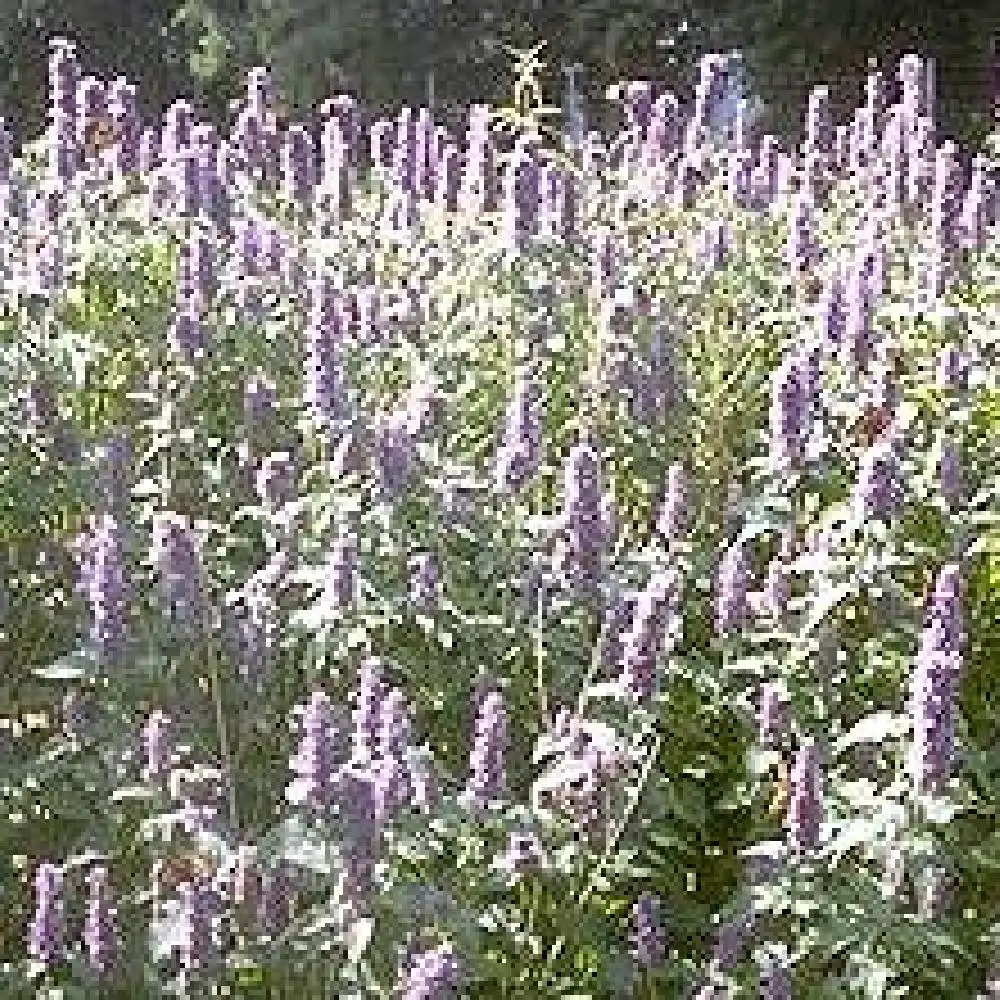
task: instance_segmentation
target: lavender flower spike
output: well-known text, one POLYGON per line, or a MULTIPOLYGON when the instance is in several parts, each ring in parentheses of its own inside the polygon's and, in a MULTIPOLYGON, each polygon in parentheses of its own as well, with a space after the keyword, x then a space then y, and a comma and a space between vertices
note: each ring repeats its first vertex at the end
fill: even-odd
POLYGON ((820 751, 814 741, 808 741, 799 750, 792 769, 789 807, 787 821, 791 842, 794 848, 801 852, 808 852, 818 846, 823 805, 822 798, 822 765, 820 751))
POLYGON ((507 718, 500 692, 494 691, 486 695, 482 702, 476 719, 474 740, 470 760, 470 774, 467 791, 468 800, 475 806, 484 807, 503 796, 505 782, 504 763, 504 753, 507 743, 507 718))
POLYGON ((721 636, 735 632, 742 624, 746 616, 749 572, 745 550, 742 545, 734 544, 724 554, 719 570, 717 584, 715 625, 717 634, 721 636))
POLYGON ((32 958, 48 967, 54 964, 61 955, 64 944, 64 905, 61 897, 62 873, 58 867, 49 863, 42 863, 39 867, 35 878, 36 896, 36 911, 29 929, 28 951, 32 958))
POLYGON ((634 941, 634 955, 639 964, 647 968, 653 968, 662 964, 666 948, 665 936, 660 913, 660 899, 645 893, 636 903, 633 912, 635 924, 634 941))

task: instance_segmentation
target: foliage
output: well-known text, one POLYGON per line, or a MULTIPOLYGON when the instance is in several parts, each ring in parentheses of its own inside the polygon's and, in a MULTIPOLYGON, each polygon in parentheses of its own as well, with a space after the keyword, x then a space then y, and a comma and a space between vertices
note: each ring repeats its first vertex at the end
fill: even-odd
MULTIPOLYGON (((674 196, 679 153, 636 171, 633 133, 618 132, 603 166, 549 146, 548 161, 580 184, 580 221, 569 233, 533 231, 513 198, 474 212, 422 198, 414 223, 393 222, 401 180, 376 166, 341 216, 242 173, 225 191, 227 213, 185 211, 175 189, 158 205, 150 195, 169 170, 112 181, 85 163, 48 228, 15 211, 3 249, 29 285, 7 278, 0 455, 3 709, 0 861, 4 995, 161 996, 235 988, 243 995, 390 996, 415 954, 446 943, 459 959, 461 997, 680 997, 716 976, 745 991, 758 989, 760 945, 784 945, 797 995, 968 998, 985 983, 1000 909, 996 747, 998 406, 996 379, 997 222, 956 256, 950 282, 927 301, 927 206, 875 212, 883 181, 835 172, 815 208, 819 264, 789 253, 791 191, 740 199, 719 180, 726 152, 699 147, 701 176, 686 204, 674 196), (966 642, 955 716, 954 779, 928 795, 913 786, 917 715, 906 694, 925 635, 926 590, 952 562, 960 567, 966 642), (871 358, 859 366, 825 324, 815 294, 835 266, 862 268, 872 289, 871 358), (82 944, 97 937, 82 876, 106 866, 118 911, 113 987, 95 980, 82 944), (520 488, 503 483, 498 459, 518 423, 506 416, 526 378, 537 395, 537 453, 520 488), (898 506, 873 514, 854 495, 883 410, 897 468, 898 506), (27 943, 49 933, 33 882, 44 860, 62 868, 67 948, 34 962, 27 943), (664 902, 664 953, 646 969, 632 952, 632 905, 647 891, 664 902), (213 889, 217 955, 182 902, 191 886, 213 889), (658 526, 668 468, 681 464, 688 486, 676 529, 658 526), (964 478, 963 502, 950 504, 934 457, 949 436, 964 478), (793 358, 802 409, 782 424, 774 386, 793 358), (155 548, 164 514, 183 518, 192 559, 155 548), (261 910, 230 874, 243 848, 256 849, 261 910), (969 358, 969 385, 945 384, 934 373, 948 346, 969 358), (777 684, 788 702, 773 739, 760 719, 764 684, 777 684), (595 449, 599 482, 573 482, 568 458, 583 441, 595 449), (797 761, 814 746, 822 756, 823 792, 814 802, 797 761), (410 559, 423 553, 438 566, 433 599, 414 588, 410 559), (99 451, 120 430, 129 444, 117 488, 99 451), (790 577, 788 600, 770 608, 763 583, 776 560, 790 577), (206 236, 213 261, 195 278, 181 257, 206 236), (188 352, 176 322, 194 312, 205 343, 188 352), (44 281, 44 239, 62 248, 60 280, 44 281), (737 551, 745 553, 744 593, 718 571, 737 551), (802 453, 787 467, 776 461, 781 432, 797 436, 802 453), (251 381, 265 375, 275 396, 252 411, 251 381), (169 716, 169 754, 155 743, 154 711, 169 716), (925 892, 935 862, 949 875, 949 891, 925 892), (810 807, 817 825, 812 842, 794 849, 810 807), (511 860, 506 849, 532 835, 535 854, 511 860), (599 559, 581 571, 588 524, 599 559), (743 610, 735 628, 719 625, 726 602, 743 610), (359 318, 365 292, 377 296, 374 323, 359 318), (126 654, 117 657, 102 627, 120 630, 126 654), (115 511, 107 535, 88 515, 115 511)), ((247 16, 258 50, 274 46, 289 68, 322 50, 306 22, 276 8, 247 16)), ((526 51, 504 122, 516 138, 549 144, 535 50, 526 51)), ((345 54, 363 37, 362 9, 338 8, 345 54)), ((233 29, 237 11, 198 18, 175 24, 233 29)), ((47 184, 15 161, 16 186, 47 184)), ((519 160, 498 155, 507 178, 519 160)))

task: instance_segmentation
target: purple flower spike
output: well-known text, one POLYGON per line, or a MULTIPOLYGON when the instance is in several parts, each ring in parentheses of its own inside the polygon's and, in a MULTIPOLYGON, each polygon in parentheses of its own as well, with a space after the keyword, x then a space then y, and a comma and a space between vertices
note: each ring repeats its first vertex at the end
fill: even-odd
POLYGON ((901 503, 903 496, 898 459, 892 442, 884 441, 872 445, 862 456, 857 480, 854 491, 854 502, 859 519, 884 518, 891 516, 901 503))
POLYGON ((955 510, 960 500, 963 490, 963 481, 961 461, 956 446, 951 439, 946 438, 941 441, 937 461, 937 478, 939 490, 942 497, 949 509, 955 510))
POLYGON ((666 940, 660 911, 661 903, 659 899, 645 893, 636 903, 633 910, 634 922, 634 948, 633 953, 638 963, 645 968, 655 968, 663 964, 666 948, 666 940))
POLYGON ((734 543, 725 553, 721 562, 717 578, 715 628, 717 634, 721 636, 728 635, 738 630, 745 620, 747 608, 747 594, 749 582, 749 568, 744 546, 734 543))
POLYGON ((154 515, 151 558, 158 575, 160 593, 164 608, 171 618, 183 628, 188 629, 197 627, 202 610, 201 573, 199 546, 194 530, 187 517, 171 513, 154 515))
POLYGON ((470 775, 468 785, 468 796, 472 805, 485 808, 504 794, 505 775, 504 768, 504 754, 507 744, 507 718, 501 695, 497 690, 486 695, 477 714, 473 744, 470 759, 470 775))
POLYGON ((573 582, 584 589, 592 588, 600 579, 605 533, 602 512, 603 495, 600 460, 597 452, 587 441, 572 447, 566 463, 564 477, 564 512, 566 528, 565 542, 567 567, 573 582))
POLYGON ((47 966, 54 964, 62 956, 65 929, 62 896, 62 873, 58 867, 49 863, 42 863, 39 867, 35 878, 36 900, 36 910, 29 929, 28 951, 33 959, 47 966))
POLYGON ((656 528, 662 539, 669 544, 678 541, 684 527, 684 519, 686 511, 687 491, 686 473, 682 463, 673 463, 668 470, 665 494, 657 516, 656 528))
POLYGON ((383 669, 381 661, 374 657, 368 657, 359 665, 359 676, 355 709, 353 711, 355 758, 362 763, 371 761, 377 756, 380 739, 379 732, 383 701, 386 695, 386 688, 382 679, 383 669))
POLYGON ((768 953, 761 957, 759 979, 760 990, 759 994, 760 1000, 792 1000, 793 996, 791 972, 788 964, 777 955, 772 953, 768 953))
POLYGON ((951 776, 954 765, 954 735, 956 700, 963 663, 964 627, 962 612, 962 572, 957 564, 948 564, 940 572, 928 608, 918 656, 910 686, 910 712, 914 729, 911 763, 915 785, 921 793, 940 792, 951 776))
POLYGON ((648 699, 654 693, 656 662, 662 646, 668 617, 677 596, 677 579, 672 573, 661 573, 654 577, 644 591, 639 595, 632 623, 623 641, 623 663, 620 681, 626 691, 637 700, 648 699))
POLYGON ((288 788, 286 794, 289 801, 322 812, 331 805, 334 788, 338 746, 329 698, 321 691, 314 691, 302 714, 301 725, 302 736, 297 753, 290 762, 290 768, 298 777, 288 788))
POLYGON ((164 785, 170 773, 172 762, 171 721, 162 711, 153 711, 142 728, 142 740, 144 759, 142 774, 142 781, 164 785))
POLYGON ((83 541, 84 556, 81 576, 84 590, 91 608, 91 638, 100 656, 108 663, 117 663, 124 653, 126 641, 127 589, 124 562, 124 542, 121 529, 114 518, 106 514, 94 521, 90 536, 83 541))
POLYGON ((797 752, 790 778, 790 797, 787 820, 791 843, 795 849, 801 852, 808 852, 818 846, 823 807, 822 794, 823 773, 820 751, 814 741, 809 741, 797 752))
POLYGON ((761 687, 760 703, 758 715, 759 737, 761 745, 765 747, 775 747, 781 740, 788 728, 789 718, 788 707, 785 701, 781 690, 776 684, 766 683, 761 687))
POLYGON ((772 467, 777 470, 786 470, 796 467, 802 459, 807 385, 803 384, 801 368, 798 357, 789 356, 779 366, 772 379, 770 419, 770 459, 772 467))
POLYGON ((446 1000, 453 995, 458 986, 460 967, 452 945, 445 944, 434 949, 417 955, 410 961, 409 968, 398 989, 402 1000, 446 1000))
POLYGON ((432 550, 415 554, 410 560, 409 600, 414 609, 425 614, 432 613, 437 607, 440 586, 438 565, 436 555, 432 550))
POLYGON ((503 438, 495 460, 495 476, 498 489, 506 493, 512 493, 522 489, 536 472, 540 458, 541 404, 541 392, 534 373, 529 367, 523 367, 516 373, 513 394, 506 413, 503 438))
POLYGON ((117 929, 106 869, 99 867, 93 870, 88 877, 89 893, 84 929, 84 941, 89 965, 93 971, 103 976, 112 972, 118 952, 117 929))

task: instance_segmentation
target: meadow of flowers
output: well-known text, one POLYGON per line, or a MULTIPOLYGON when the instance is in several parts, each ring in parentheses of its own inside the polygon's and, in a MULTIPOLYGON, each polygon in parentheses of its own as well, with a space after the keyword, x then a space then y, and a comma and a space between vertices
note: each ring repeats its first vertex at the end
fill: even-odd
POLYGON ((690 108, 651 82, 624 91, 620 132, 556 144, 528 85, 506 115, 473 106, 464 135, 449 134, 424 108, 377 121, 344 95, 320 108, 321 131, 278 121, 268 71, 255 70, 228 136, 176 101, 161 125, 142 122, 131 84, 82 76, 71 43, 52 44, 49 133, 21 150, 0 147, 3 241, 0 546, 0 997, 490 998, 1000 998, 1000 595, 997 188, 994 161, 939 140, 919 56, 899 64, 900 103, 888 106, 888 78, 875 72, 851 123, 833 122, 826 88, 811 93, 801 149, 783 150, 741 116, 724 136, 706 128, 722 84, 722 62, 708 55, 690 108))

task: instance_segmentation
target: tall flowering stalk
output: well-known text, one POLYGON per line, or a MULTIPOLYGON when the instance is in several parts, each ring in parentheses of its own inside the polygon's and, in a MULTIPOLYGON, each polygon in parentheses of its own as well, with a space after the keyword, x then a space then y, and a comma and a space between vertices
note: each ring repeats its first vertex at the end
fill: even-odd
POLYGON ((721 636, 733 635, 744 623, 747 611, 747 599, 750 570, 745 548, 742 544, 734 543, 725 552, 720 564, 716 584, 715 623, 716 633, 721 636))
POLYGON ((29 928, 28 949, 30 956, 39 963, 50 966, 59 960, 63 952, 65 941, 64 903, 61 896, 63 878, 59 867, 49 863, 42 863, 37 870, 35 881, 36 909, 29 928))
POLYGON ((600 459, 596 450, 589 442, 584 441, 572 447, 566 462, 564 478, 565 563, 572 582, 587 593, 599 583, 601 577, 605 536, 602 508, 603 494, 600 459))
POLYGON ((89 893, 84 928, 84 939, 89 967, 100 976, 106 976, 113 972, 119 950, 117 938, 116 919, 106 869, 98 866, 88 876, 89 893))
POLYGON ((507 717, 501 694, 497 691, 492 691, 484 698, 477 714, 472 748, 470 758, 470 772, 467 788, 467 796, 473 807, 486 807, 503 796, 505 788, 504 754, 507 746, 507 717))
POLYGON ((903 494, 898 457, 892 441, 879 441, 868 448, 862 456, 853 494, 853 501, 857 517, 861 522, 873 518, 887 518, 895 512, 902 500, 903 494))
POLYGON ((179 887, 181 927, 180 963, 184 976, 198 976, 216 965, 220 950, 216 927, 220 913, 220 900, 210 878, 203 876, 192 882, 185 882, 179 887))
POLYGON ((684 527, 687 503, 687 480, 685 468, 681 463, 672 463, 667 472, 667 481, 663 499, 658 511, 656 521, 656 529, 662 539, 668 544, 676 543, 680 538, 684 527))
POLYGON ((672 573, 660 573, 655 576, 639 596, 634 616, 623 641, 623 661, 620 681, 625 691, 638 700, 648 699, 654 693, 656 661, 662 647, 669 614, 677 598, 678 580, 672 573))
POLYGON ((913 743, 911 751, 911 770, 915 786, 920 793, 941 792, 950 778, 954 767, 954 734, 956 702, 963 661, 964 629, 961 604, 962 598, 961 570, 957 564, 948 564, 940 571, 928 610, 917 659, 910 686, 910 713, 913 725, 913 743))
POLYGON ((787 821, 791 845, 799 852, 810 852, 818 845, 823 808, 822 789, 823 772, 820 749, 814 741, 807 741, 796 754, 790 777, 790 792, 787 821))
POLYGON ((773 951, 767 951, 760 957, 759 970, 760 1000, 792 1000, 793 995, 791 971, 786 961, 773 951))
POLYGON ((534 369, 523 365, 515 374, 514 389, 505 418, 502 441, 495 458, 495 476, 497 488, 505 493, 512 493, 522 489, 536 472, 540 461, 541 403, 541 392, 534 369))
POLYGON ((386 695, 386 686, 383 680, 383 663, 375 657, 367 657, 360 663, 355 706, 352 713, 354 728, 354 757, 357 762, 367 764, 374 760, 378 753, 380 734, 380 724, 383 702, 386 695))
POLYGON ((162 711, 152 711, 143 726, 141 736, 143 755, 142 780, 165 788, 173 763, 172 722, 162 711))
POLYGON ((119 662, 124 653, 126 641, 127 584, 124 560, 124 541, 118 523, 109 513, 94 519, 91 534, 82 541, 81 584, 91 609, 91 622, 90 637, 100 656, 108 663, 119 662))
POLYGON ((633 954, 640 966, 647 968, 658 968, 664 961, 666 946, 665 934, 661 914, 661 901, 655 896, 644 894, 637 902, 633 909, 634 930, 633 937, 634 946, 633 954))
POLYGON ((314 691, 301 716, 301 739, 296 753, 290 761, 290 768, 298 777, 287 787, 286 796, 292 804, 303 805, 322 814, 332 803, 336 779, 338 747, 329 698, 321 691, 314 691))
POLYGON ((151 559, 158 576, 159 588, 164 610, 178 627, 186 631, 198 629, 203 609, 199 545, 194 530, 187 517, 171 513, 154 515, 153 524, 151 559))
POLYGON ((411 959, 408 969, 397 988, 402 1000, 445 1000, 453 996, 458 986, 460 967, 453 945, 445 944, 431 950, 418 954, 411 959))
POLYGON ((413 554, 409 561, 409 601, 412 608, 419 613, 430 614, 437 608, 440 595, 440 576, 437 556, 432 550, 413 554))
POLYGON ((781 363, 772 377, 770 420, 770 462, 773 469, 780 471, 788 470, 797 466, 802 459, 806 401, 806 388, 798 358, 790 355, 781 363))

